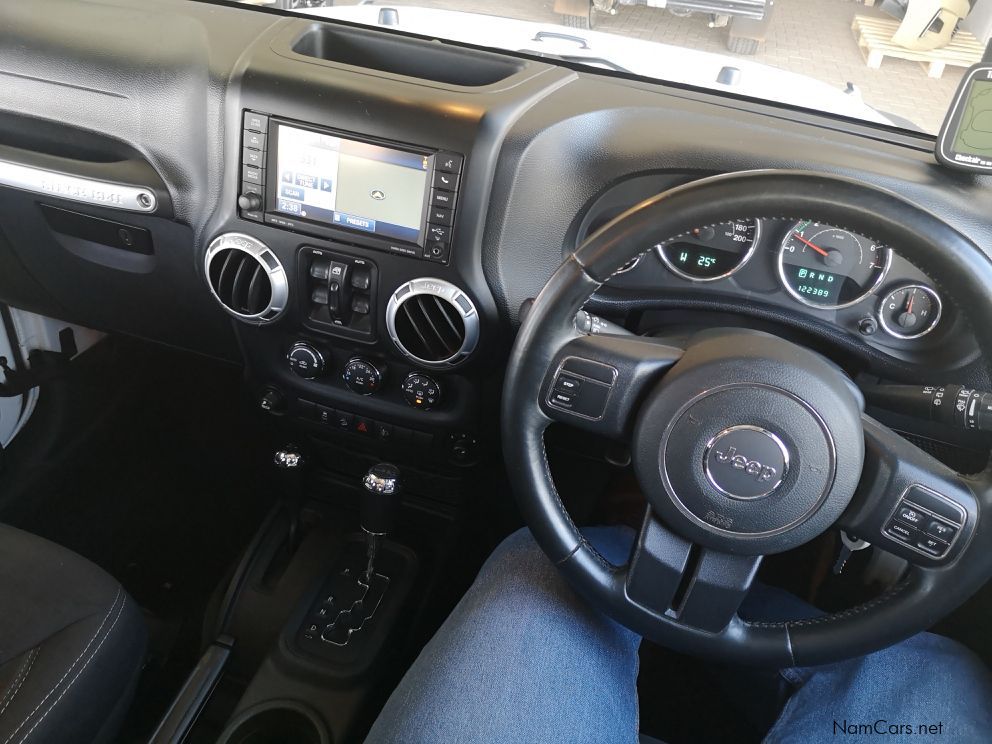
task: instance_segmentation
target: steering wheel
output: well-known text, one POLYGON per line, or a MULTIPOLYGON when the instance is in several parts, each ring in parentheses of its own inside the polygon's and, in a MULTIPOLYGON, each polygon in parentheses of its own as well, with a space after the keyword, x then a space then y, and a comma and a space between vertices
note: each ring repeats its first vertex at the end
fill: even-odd
POLYGON ((714 329, 693 337, 684 349, 642 336, 578 335, 573 318, 593 292, 634 257, 693 228, 748 217, 797 220, 814 217, 889 245, 928 274, 969 321, 986 364, 992 361, 992 265, 982 249, 937 217, 889 192, 839 177, 792 171, 758 171, 703 179, 647 199, 601 228, 564 261, 540 293, 518 331, 505 380, 502 415, 503 448, 513 487, 534 537, 574 589, 596 607, 639 634, 684 653, 779 667, 815 665, 870 653, 927 628, 974 593, 992 574, 992 525, 986 517, 992 495, 992 470, 973 476, 959 475, 864 413, 861 394, 839 368, 813 351, 775 336, 748 330, 714 329), (737 613, 764 556, 789 551, 834 527, 908 560, 910 567, 897 583, 870 602, 841 612, 793 622, 751 622, 737 613), (627 442, 638 481, 649 504, 627 565, 613 566, 586 541, 560 500, 548 466, 543 435, 554 421, 627 442))

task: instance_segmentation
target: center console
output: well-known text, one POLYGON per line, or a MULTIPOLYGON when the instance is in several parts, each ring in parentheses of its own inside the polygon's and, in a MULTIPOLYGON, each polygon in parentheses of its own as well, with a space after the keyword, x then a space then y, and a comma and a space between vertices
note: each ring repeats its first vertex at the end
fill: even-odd
POLYGON ((348 437, 352 446, 401 448, 421 460, 470 465, 478 456, 479 365, 468 375, 484 334, 477 282, 473 292, 458 264, 467 262, 475 238, 460 220, 467 165, 466 156, 450 146, 422 145, 334 127, 247 107, 239 113, 236 205, 232 215, 238 229, 215 236, 206 251, 204 269, 212 294, 228 313, 247 324, 237 327, 249 365, 257 405, 268 414, 289 418, 319 436, 348 437))
POLYGON ((497 306, 483 269, 484 234, 499 154, 510 126, 561 80, 541 79, 547 68, 413 38, 391 36, 387 45, 377 32, 286 19, 243 52, 244 66, 228 100, 223 146, 225 172, 215 212, 199 230, 204 244, 199 266, 211 296, 231 318, 245 368, 245 388, 286 468, 282 516, 264 526, 227 591, 216 636, 234 638, 224 678, 246 680, 231 710, 227 741, 240 741, 253 722, 322 722, 334 740, 353 740, 370 723, 387 692, 471 578, 451 571, 462 513, 495 489, 487 461, 493 461, 506 345, 497 306), (354 487, 376 462, 397 465, 405 485, 389 540, 362 512, 369 495, 354 487), (287 465, 307 461, 306 478, 287 465))

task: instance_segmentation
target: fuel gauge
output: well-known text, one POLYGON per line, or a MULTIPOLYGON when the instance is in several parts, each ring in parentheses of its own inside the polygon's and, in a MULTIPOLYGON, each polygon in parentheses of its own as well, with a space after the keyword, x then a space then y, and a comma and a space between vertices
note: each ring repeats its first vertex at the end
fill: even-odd
POLYGON ((896 288, 884 297, 879 309, 879 319, 884 330, 892 336, 901 339, 914 339, 924 336, 936 327, 941 317, 942 307, 939 295, 930 287, 918 284, 908 284, 896 288))

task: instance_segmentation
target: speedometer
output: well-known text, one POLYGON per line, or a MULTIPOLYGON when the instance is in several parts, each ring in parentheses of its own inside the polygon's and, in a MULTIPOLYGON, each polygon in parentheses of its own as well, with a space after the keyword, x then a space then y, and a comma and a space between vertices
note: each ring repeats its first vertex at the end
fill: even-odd
POLYGON ((794 225, 785 236, 780 248, 778 260, 779 275, 785 289, 797 300, 807 305, 824 309, 839 309, 853 305, 869 296, 883 280, 892 258, 889 249, 865 237, 830 225, 804 220, 794 225))
POLYGON ((753 253, 759 237, 759 224, 754 218, 721 223, 710 227, 695 228, 686 234, 655 247, 658 255, 673 273, 692 281, 713 281, 728 277, 744 265, 753 253))

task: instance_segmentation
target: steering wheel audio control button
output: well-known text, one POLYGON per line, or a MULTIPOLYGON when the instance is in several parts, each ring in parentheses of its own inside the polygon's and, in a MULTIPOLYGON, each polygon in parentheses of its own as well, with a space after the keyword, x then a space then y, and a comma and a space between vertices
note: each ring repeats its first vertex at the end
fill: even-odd
POLYGON ((580 389, 582 385, 582 379, 573 375, 561 374, 556 378, 555 387, 556 392, 571 394, 577 393, 580 389))
POLYGON ((580 417, 592 420, 601 420, 605 414, 608 400, 613 389, 613 382, 618 374, 616 369, 611 366, 589 360, 570 357, 563 361, 554 378, 546 399, 547 404, 556 409, 569 411, 580 417))

